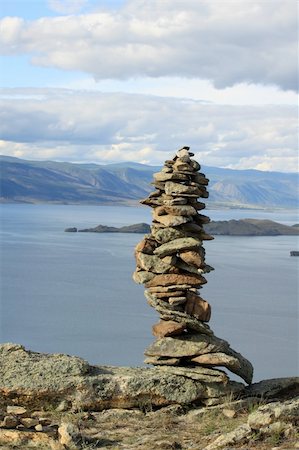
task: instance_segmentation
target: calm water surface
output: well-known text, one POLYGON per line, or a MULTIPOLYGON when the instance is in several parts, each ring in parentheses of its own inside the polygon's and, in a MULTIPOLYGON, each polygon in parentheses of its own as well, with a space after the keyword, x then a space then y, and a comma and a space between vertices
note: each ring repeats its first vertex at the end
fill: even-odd
MULTIPOLYGON (((64 227, 73 226, 81 228, 104 224, 118 226, 142 222, 150 223, 151 218, 149 208, 140 208, 56 205, 1 205, 1 264, 0 341, 21 343, 32 350, 46 352, 62 352, 81 356, 93 363, 119 365, 143 365, 143 350, 152 341, 151 326, 158 321, 158 315, 146 304, 143 287, 135 284, 130 278, 135 266, 133 255, 134 247, 142 235, 119 234, 63 233, 64 227)), ((214 241, 205 242, 207 262, 215 267, 215 271, 207 275, 208 284, 204 286, 201 293, 212 305, 212 319, 210 324, 216 335, 229 341, 232 347, 251 360, 255 368, 255 381, 265 378, 297 375, 298 368, 298 258, 288 256, 291 249, 298 249, 298 238, 291 236, 263 237, 236 237, 218 236, 214 241)), ((207 210, 207 214, 214 220, 227 220, 233 218, 266 218, 289 224, 298 223, 298 215, 293 211, 270 212, 238 210, 207 210)))

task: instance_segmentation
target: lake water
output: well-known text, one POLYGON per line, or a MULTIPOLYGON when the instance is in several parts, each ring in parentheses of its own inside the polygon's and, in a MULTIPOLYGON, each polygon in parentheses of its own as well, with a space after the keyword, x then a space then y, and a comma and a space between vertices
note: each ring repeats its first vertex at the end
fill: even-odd
MULTIPOLYGON (((106 365, 143 365, 143 350, 154 339, 151 333, 151 326, 158 321, 158 314, 147 305, 143 294, 144 288, 135 284, 131 277, 135 264, 133 255, 134 247, 143 236, 136 234, 63 233, 66 227, 75 226, 79 228, 90 227, 100 224, 119 226, 142 222, 151 223, 150 208, 55 205, 11 205, 0 205, 1 219, 1 265, 0 342, 22 343, 28 349, 43 352, 61 352, 80 356, 92 363, 106 365)), ((250 360, 255 368, 255 382, 259 379, 298 375, 298 258, 289 256, 291 250, 298 249, 298 238, 293 236, 259 237, 238 237, 218 236, 215 240, 205 242, 207 263, 215 267, 215 271, 207 275, 208 282, 201 291, 202 296, 212 304, 212 318, 210 324, 216 335, 229 341, 232 347, 250 360)), ((283 211, 207 210, 206 214, 216 220, 225 220, 233 218, 266 218, 289 224, 299 223, 297 211, 283 211)))

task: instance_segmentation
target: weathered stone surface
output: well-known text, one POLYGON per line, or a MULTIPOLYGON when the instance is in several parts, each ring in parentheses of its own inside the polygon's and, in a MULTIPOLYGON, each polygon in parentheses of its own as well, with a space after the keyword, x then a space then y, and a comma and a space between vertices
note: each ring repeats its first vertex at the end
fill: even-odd
POLYGON ((160 406, 174 404, 180 404, 184 405, 222 395, 223 387, 219 387, 219 395, 218 390, 212 391, 215 383, 203 383, 191 378, 187 375, 174 374, 157 368, 152 369, 99 366, 89 366, 86 362, 79 358, 66 355, 56 355, 42 354, 26 351, 21 345, 5 344, 0 346, 0 399, 2 407, 15 402, 29 409, 42 409, 44 405, 56 407, 64 400, 69 404, 70 409, 79 409, 100 410, 117 407, 126 408, 139 407, 140 399, 151 402, 152 406, 160 406))
POLYGON ((192 362, 203 366, 220 366, 225 367, 234 372, 240 370, 241 366, 241 365, 240 361, 236 358, 232 356, 228 355, 224 353, 216 352, 218 353, 212 353, 201 355, 191 359, 192 362))
POLYGON ((182 296, 180 297, 169 297, 168 301, 170 305, 174 305, 174 306, 178 305, 182 305, 182 304, 186 303, 186 296, 182 296))
POLYGON ((162 182, 170 180, 181 180, 183 181, 188 180, 188 175, 180 173, 175 172, 171 173, 167 173, 159 172, 153 174, 154 179, 159 182, 162 182))
POLYGON ((170 268, 174 266, 176 260, 175 257, 170 258, 167 262, 162 261, 162 259, 155 255, 151 255, 139 252, 136 252, 136 256, 137 266, 143 270, 158 274, 162 274, 168 272, 170 268))
POLYGON ((42 450, 40 449, 51 450, 65 450, 66 448, 61 444, 49 436, 45 433, 38 433, 31 431, 5 430, 0 430, 0 444, 1 448, 6 449, 35 449, 42 450), (6 446, 8 447, 1 447, 6 446))
POLYGON ((133 280, 138 284, 143 284, 149 281, 154 278, 155 274, 150 272, 144 271, 135 271, 133 274, 133 280))
POLYGON ((202 255, 198 252, 189 250, 190 251, 181 251, 179 254, 180 258, 187 264, 189 264, 199 268, 203 265, 204 261, 204 259, 202 255))
POLYGON ((187 335, 184 336, 174 337, 165 337, 157 340, 146 349, 145 354, 149 356, 174 357, 178 358, 183 357, 189 357, 193 358, 197 356, 212 353, 224 353, 236 359, 234 363, 231 362, 229 369, 244 379, 247 383, 251 383, 253 374, 252 364, 238 353, 231 349, 227 342, 214 336, 210 336, 202 334, 187 335))
POLYGON ((223 372, 219 370, 215 369, 210 369, 203 367, 177 367, 171 368, 173 367, 161 367, 161 370, 165 371, 170 374, 181 375, 187 378, 190 378, 194 380, 198 380, 210 383, 221 383, 226 384, 229 380, 227 375, 223 372))
POLYGON ((176 216, 192 216, 197 214, 197 213, 196 209, 192 206, 188 205, 174 205, 170 206, 164 206, 156 208, 155 211, 160 215, 164 214, 168 214, 176 216))
POLYGON ((172 321, 165 321, 161 320, 160 322, 154 325, 153 325, 152 329, 153 335, 159 338, 167 336, 179 335, 180 334, 185 330, 186 326, 184 323, 180 323, 172 321))
POLYGON ((181 197, 177 197, 173 198, 174 197, 164 195, 163 200, 163 205, 167 206, 182 205, 186 205, 189 199, 181 197))
POLYGON ((148 291, 154 294, 159 293, 170 293, 180 291, 182 290, 191 289, 190 285, 171 285, 167 286, 158 286, 150 287, 149 286, 148 291))
POLYGON ((162 286, 177 285, 188 285, 198 287, 206 283, 206 279, 202 276, 193 274, 188 275, 174 274, 164 274, 160 275, 157 275, 145 284, 146 287, 162 286))
POLYGON ((189 164, 190 160, 189 154, 188 157, 178 158, 175 162, 173 166, 173 169, 174 171, 185 172, 192 174, 193 174, 193 167, 189 164), (187 160, 185 159, 188 158, 187 160))
POLYGON ((205 209, 205 204, 201 202, 199 202, 195 201, 191 203, 193 208, 196 210, 194 211, 198 211, 204 209, 205 209))
POLYGON ((299 377, 288 377, 284 378, 279 378, 264 380, 246 387, 245 393, 247 397, 259 397, 263 399, 269 399, 276 398, 280 396, 294 396, 299 395, 299 377))
POLYGON ((205 186, 208 185, 209 181, 209 179, 205 177, 206 176, 202 173, 196 173, 194 176, 194 181, 200 185, 201 185, 205 186))
POLYGON ((191 216, 182 216, 166 214, 164 215, 159 215, 156 211, 157 207, 153 212, 153 220, 162 224, 166 227, 171 227, 181 225, 185 223, 189 222, 192 220, 191 216))
POLYGON ((12 415, 6 415, 3 420, 0 424, 0 428, 14 428, 18 425, 19 421, 18 418, 12 415))
POLYGON ((178 358, 167 358, 153 357, 149 357, 144 360, 145 365, 146 364, 149 364, 157 366, 165 365, 170 366, 174 366, 179 365, 180 361, 180 359, 178 358))
POLYGON ((7 412, 8 414, 12 414, 19 417, 24 417, 28 413, 27 409, 21 406, 13 405, 8 405, 7 408, 7 412))
POLYGON ((185 312, 190 315, 195 317, 199 320, 206 322, 210 321, 211 313, 211 307, 209 303, 194 293, 192 292, 188 292, 187 295, 187 300, 185 306, 185 312))
POLYGON ((196 319, 184 312, 176 311, 167 308, 167 303, 162 301, 158 299, 148 291, 145 291, 145 295, 148 301, 149 305, 156 309, 156 311, 160 314, 160 318, 164 320, 171 320, 185 323, 188 330, 193 330, 205 334, 209 335, 213 335, 212 331, 208 325, 196 319))
POLYGON ((78 444, 82 439, 79 430, 77 426, 69 422, 63 422, 58 429, 59 442, 65 448, 69 449, 73 449, 77 448, 78 444))
POLYGON ((21 424, 25 426, 25 428, 33 428, 37 425, 39 424, 39 420, 35 418, 28 417, 26 418, 21 418, 20 420, 21 424))
POLYGON ((184 196, 197 197, 201 194, 200 193, 199 189, 195 186, 193 186, 183 185, 179 183, 175 183, 171 181, 167 181, 165 184, 165 192, 167 195, 178 196, 184 196))
POLYGON ((197 161, 193 160, 191 160, 190 163, 189 163, 193 170, 197 172, 199 169, 200 171, 201 166, 200 165, 197 161))
POLYGON ((242 424, 234 430, 228 433, 225 433, 217 438, 214 442, 206 446, 204 450, 214 450, 222 448, 225 446, 238 444, 251 435, 251 429, 249 425, 247 424, 242 424))
POLYGON ((156 240, 161 244, 162 244, 166 243, 175 239, 182 238, 186 236, 186 233, 183 231, 175 228, 169 227, 162 228, 158 228, 153 225, 152 228, 152 233, 156 240))
POLYGON ((145 354, 149 356, 174 357, 194 357, 198 355, 215 352, 223 348, 228 349, 230 345, 226 342, 214 337, 210 337, 206 335, 194 334, 189 334, 185 336, 175 337, 166 337, 157 340, 147 348, 145 354))
POLYGON ((188 237, 184 238, 181 238, 175 239, 171 241, 161 245, 154 250, 154 254, 155 254, 161 257, 164 256, 174 254, 181 251, 186 250, 193 250, 201 246, 201 240, 196 239, 192 237, 188 237))
POLYGON ((266 426, 279 420, 287 421, 291 421, 299 417, 299 397, 291 400, 283 402, 275 402, 264 405, 259 407, 258 410, 251 413, 248 418, 248 423, 252 429, 257 430, 261 428, 262 426, 266 426))
POLYGON ((152 255, 154 251, 158 244, 157 243, 154 239, 148 238, 145 237, 145 238, 136 245, 135 250, 135 251, 140 252, 147 254, 152 255))
POLYGON ((175 264, 175 268, 176 266, 180 271, 187 272, 194 274, 199 274, 203 273, 203 270, 196 267, 192 265, 190 265, 179 259, 178 258, 175 264))
POLYGON ((185 295, 184 291, 170 291, 172 292, 166 291, 168 292, 157 292, 153 294, 158 298, 162 298, 161 299, 165 298, 174 297, 181 297, 185 295))

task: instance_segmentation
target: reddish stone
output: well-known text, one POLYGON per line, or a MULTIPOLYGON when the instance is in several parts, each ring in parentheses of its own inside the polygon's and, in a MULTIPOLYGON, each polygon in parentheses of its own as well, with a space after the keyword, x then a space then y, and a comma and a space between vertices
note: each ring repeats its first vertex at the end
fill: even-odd
POLYGON ((194 293, 189 291, 188 293, 187 291, 187 300, 185 306, 185 312, 190 315, 193 316, 199 320, 206 322, 210 321, 211 313, 211 307, 209 303, 194 293))
POLYGON ((160 322, 154 325, 153 324, 152 331, 153 335, 159 338, 165 337, 168 336, 179 335, 183 333, 186 327, 186 323, 180 323, 173 321, 165 321, 161 320, 160 322))
POLYGON ((153 254, 153 252, 157 246, 158 245, 156 241, 153 239, 144 238, 144 239, 137 244, 135 248, 136 253, 137 252, 140 252, 148 254, 153 254))
POLYGON ((207 282, 203 276, 194 274, 190 275, 174 274, 161 274, 154 277, 150 281, 145 284, 146 287, 163 286, 176 285, 187 285, 195 287, 199 287, 207 282))
POLYGON ((184 252, 180 252, 180 258, 186 263, 194 266, 198 268, 199 268, 203 265, 203 261, 204 262, 202 257, 198 252, 194 251, 182 251, 184 252))

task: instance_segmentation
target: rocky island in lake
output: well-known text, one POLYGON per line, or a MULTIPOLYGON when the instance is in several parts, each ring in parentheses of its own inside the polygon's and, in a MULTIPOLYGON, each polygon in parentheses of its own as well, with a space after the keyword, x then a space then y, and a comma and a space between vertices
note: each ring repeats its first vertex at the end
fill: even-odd
MULTIPOLYGON (((269 220, 249 219, 215 221, 211 221, 203 226, 206 232, 215 235, 244 236, 267 236, 290 235, 299 235, 299 229, 298 225, 290 226, 269 220)), ((105 233, 131 233, 142 234, 150 232, 150 225, 145 223, 136 224, 120 227, 116 227, 104 225, 97 225, 99 226, 83 229, 79 229, 76 227, 70 227, 63 230, 66 232, 82 232, 105 233)))

